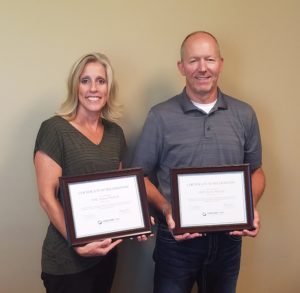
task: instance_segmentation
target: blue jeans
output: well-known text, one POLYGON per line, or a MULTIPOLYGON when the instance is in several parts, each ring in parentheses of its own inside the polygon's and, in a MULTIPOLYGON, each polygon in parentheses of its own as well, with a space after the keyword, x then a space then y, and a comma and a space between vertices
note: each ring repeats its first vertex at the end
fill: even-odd
POLYGON ((240 266, 241 248, 241 237, 237 236, 231 236, 227 233, 212 233, 202 237, 194 239, 182 241, 176 241, 168 230, 165 225, 160 224, 158 228, 156 244, 154 252, 155 269, 154 278, 154 293, 190 293, 195 282, 197 282, 199 293, 235 293, 237 281, 240 266))

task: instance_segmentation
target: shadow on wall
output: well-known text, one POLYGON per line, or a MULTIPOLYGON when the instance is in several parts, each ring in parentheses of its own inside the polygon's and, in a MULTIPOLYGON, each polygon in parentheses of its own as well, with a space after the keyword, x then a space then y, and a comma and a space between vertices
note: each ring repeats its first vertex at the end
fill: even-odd
POLYGON ((40 264, 42 243, 48 222, 47 216, 43 212, 39 205, 38 200, 33 162, 33 148, 38 129, 42 120, 46 118, 46 110, 52 109, 40 101, 35 104, 18 112, 18 109, 11 112, 11 118, 14 122, 14 127, 9 128, 6 139, 3 140, 4 151, 1 166, 1 181, 2 195, 0 199, 1 215, 0 231, 4 236, 0 244, 1 250, 0 262, 5 265, 0 268, 1 281, 0 292, 43 292, 40 277, 41 268, 40 264), (44 114, 42 109, 45 109, 44 114))
POLYGON ((154 236, 153 237, 144 242, 139 242, 135 239, 131 240, 125 240, 119 247, 119 256, 118 261, 117 270, 112 291, 112 293, 130 292, 131 293, 151 293, 153 289, 153 272, 154 264, 152 258, 152 254, 154 246, 155 240, 154 236))
MULTIPOLYGON (((119 256, 116 276, 114 282, 112 293, 124 292, 139 293, 151 293, 153 289, 153 281, 154 263, 152 259, 153 250, 155 245, 155 236, 144 242, 139 242, 136 240, 126 240, 119 246, 119 256)), ((151 81, 142 89, 136 93, 136 98, 135 109, 130 105, 125 105, 125 109, 128 109, 124 116, 123 124, 125 129, 128 129, 127 139, 128 149, 127 156, 125 162, 124 167, 131 167, 131 163, 133 158, 135 148, 145 120, 148 112, 152 106, 169 98, 176 94, 174 87, 167 78, 157 75, 156 78, 151 81)))
POLYGON ((141 133, 143 125, 149 111, 153 106, 166 100, 170 98, 178 93, 176 83, 171 83, 172 77, 160 76, 162 75, 158 74, 151 80, 147 83, 145 87, 138 89, 135 94, 134 105, 125 105, 125 110, 123 122, 124 128, 126 132, 126 136, 128 148, 127 154, 125 162, 125 167, 131 166, 135 148, 139 137, 141 133))

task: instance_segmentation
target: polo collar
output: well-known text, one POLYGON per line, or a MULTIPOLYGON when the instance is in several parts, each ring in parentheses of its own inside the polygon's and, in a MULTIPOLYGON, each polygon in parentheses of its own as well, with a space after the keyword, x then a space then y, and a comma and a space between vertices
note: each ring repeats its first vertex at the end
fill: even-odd
MULTIPOLYGON (((199 109, 192 103, 190 98, 189 97, 186 92, 186 91, 185 87, 180 96, 180 100, 181 106, 184 112, 195 111, 199 111, 199 109)), ((211 112, 213 112, 219 109, 225 109, 225 111, 228 107, 227 103, 224 97, 224 95, 218 87, 217 102, 214 106, 211 112)))

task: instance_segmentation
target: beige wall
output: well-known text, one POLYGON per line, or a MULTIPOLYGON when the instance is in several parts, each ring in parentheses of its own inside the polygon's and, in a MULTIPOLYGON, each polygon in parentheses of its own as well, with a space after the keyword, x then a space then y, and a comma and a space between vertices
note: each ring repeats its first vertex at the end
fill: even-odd
MULTIPOLYGON (((183 81, 176 69, 176 64, 180 42, 188 32, 200 29, 208 30, 219 38, 225 59, 225 66, 221 82, 222 90, 252 104, 257 112, 260 123, 264 149, 264 168, 267 174, 268 186, 259 208, 262 218, 261 234, 255 239, 245 239, 238 292, 248 293, 252 292, 293 293, 298 292, 300 285, 299 273, 300 267, 299 205, 299 151, 300 147, 299 128, 299 99, 300 5, 298 0, 262 0, 258 1, 220 0, 203 1, 199 0, 108 1, 94 0, 76 1, 0 0, 0 73, 1 95, 0 185, 2 191, 0 199, 0 292, 44 292, 39 279, 41 246, 48 220, 38 205, 32 160, 32 153, 35 137, 41 121, 52 115, 61 102, 65 94, 65 82, 70 65, 82 54, 91 51, 102 51, 108 55, 115 67, 120 89, 120 98, 125 105, 125 114, 122 122, 131 150, 134 145, 149 107, 181 90, 183 81)), ((152 263, 151 256, 153 241, 141 244, 131 241, 123 243, 114 292, 151 292, 152 263)))

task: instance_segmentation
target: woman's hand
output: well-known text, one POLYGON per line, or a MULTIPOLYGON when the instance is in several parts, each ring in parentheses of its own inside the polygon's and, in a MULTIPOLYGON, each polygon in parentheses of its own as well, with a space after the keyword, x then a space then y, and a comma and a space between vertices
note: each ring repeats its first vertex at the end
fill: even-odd
POLYGON ((75 247, 74 248, 75 251, 81 256, 85 257, 104 256, 115 247, 122 242, 121 238, 120 240, 112 241, 113 240, 109 238, 101 241, 100 241, 89 243, 83 246, 75 247))

